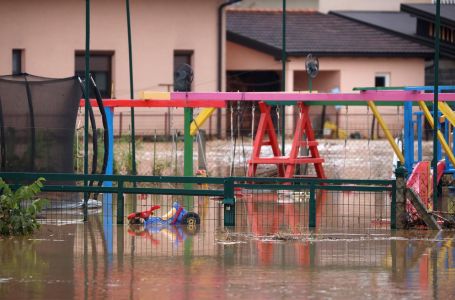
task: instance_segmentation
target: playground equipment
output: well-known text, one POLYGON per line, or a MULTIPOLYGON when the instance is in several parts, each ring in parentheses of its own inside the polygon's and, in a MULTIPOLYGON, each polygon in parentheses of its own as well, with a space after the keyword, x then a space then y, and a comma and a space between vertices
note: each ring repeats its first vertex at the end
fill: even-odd
POLYGON ((81 90, 76 77, 61 79, 54 79, 25 74, 20 75, 0 76, 1 125, 1 161, 0 168, 2 172, 9 171, 34 172, 52 172, 73 173, 73 148, 76 119, 81 90))
MULTIPOLYGON (((350 93, 323 93, 313 94, 272 92, 228 93, 164 92, 155 93, 149 92, 142 94, 147 100, 104 100, 104 105, 108 107, 124 106, 133 107, 184 107, 188 108, 201 107, 210 108, 205 110, 194 121, 191 117, 189 122, 185 122, 186 132, 191 133, 191 121, 196 129, 210 114, 216 108, 226 107, 227 101, 255 101, 260 103, 261 117, 254 144, 252 157, 249 163, 248 176, 255 176, 257 166, 261 164, 276 164, 280 176, 289 178, 294 176, 295 165, 304 163, 309 164, 314 164, 318 178, 324 178, 325 176, 322 164, 324 160, 318 153, 317 145, 308 115, 308 107, 312 105, 368 105, 379 122, 387 137, 392 147, 402 163, 406 164, 410 172, 413 168, 407 164, 404 156, 411 152, 406 150, 404 155, 394 141, 392 136, 376 106, 387 105, 406 105, 421 101, 431 101, 432 94, 414 90, 363 90, 358 92, 350 93), (282 103, 289 104, 289 101, 298 106, 300 111, 291 151, 288 156, 282 156, 279 149, 274 126, 271 120, 269 103, 278 104, 282 103), (263 146, 271 146, 273 151, 273 157, 261 157, 260 153, 263 146), (309 147, 309 157, 298 157, 300 147, 309 147), (305 141, 301 139, 304 134, 308 137, 305 141)), ((453 93, 440 93, 440 101, 453 101, 455 97, 453 93)), ((192 163, 192 156, 185 155, 185 165, 192 163)), ((453 157, 445 146, 449 157, 453 157)), ((407 141, 403 148, 408 149, 407 141)), ((193 169, 190 174, 184 174, 188 176, 193 174, 193 169)), ((405 138, 407 132, 405 123, 405 138)))
MULTIPOLYGON (((1 171, 31 171, 74 173, 73 158, 73 146, 77 111, 81 95, 81 88, 85 83, 76 77, 57 79, 25 74, 1 76, 0 81, 1 114, 0 118, 1 134, 1 171)), ((91 86, 96 96, 96 102, 102 116, 106 137, 108 131, 104 111, 103 102, 93 79, 91 79, 91 86)), ((95 121, 92 117, 91 125, 93 130, 93 144, 94 150, 98 150, 98 144, 95 121)), ((93 151, 93 174, 97 173, 97 151, 93 151)), ((107 151, 103 159, 102 174, 107 164, 107 151)), ((105 148, 108 148, 108 141, 104 139, 105 148)), ((90 106, 89 114, 93 115, 93 111, 90 106)))
MULTIPOLYGON (((404 164, 407 170, 411 173, 416 163, 422 161, 423 157, 422 145, 423 137, 423 118, 425 118, 432 128, 434 125, 432 114, 423 101, 418 101, 418 104, 422 111, 413 112, 412 106, 412 102, 404 102, 404 153, 405 159, 404 164), (417 140, 417 158, 415 157, 414 150, 414 141, 417 140), (416 127, 417 137, 415 140, 414 132, 416 127)), ((447 99, 441 98, 439 100, 439 109, 445 119, 444 123, 446 123, 444 134, 440 130, 437 137, 446 154, 446 164, 445 173, 453 173, 452 167, 454 158, 452 150, 446 141, 453 140, 450 136, 451 133, 448 126, 453 121, 455 121, 453 112, 450 107, 446 102, 447 99)), ((417 86, 412 87, 407 87, 403 90, 410 91, 423 92, 427 91, 432 92, 434 87, 417 86)), ((455 86, 440 86, 438 91, 455 92, 455 86)), ((437 158, 439 162, 442 158, 441 147, 438 147, 437 158)))
POLYGON ((215 112, 216 108, 211 107, 209 108, 204 108, 200 113, 194 120, 191 124, 190 127, 190 133, 192 136, 196 135, 196 134, 203 125, 208 118, 215 112))
MULTIPOLYGON (((0 171, 5 172, 12 171, 29 172, 74 173, 73 158, 73 152, 76 118, 81 95, 85 83, 76 77, 56 79, 25 74, 0 76, 0 139, 1 155, 0 171)), ((104 174, 107 166, 108 150, 109 146, 106 138, 108 131, 102 99, 93 78, 88 82, 96 97, 97 105, 103 118, 104 138, 104 154, 103 163, 100 173, 97 166, 98 158, 98 140, 96 124, 92 108, 89 105, 89 111, 92 129, 93 141, 92 174, 104 174)), ((94 182, 92 180, 88 185, 93 186, 94 182)))
MULTIPOLYGON (((271 107, 267 104, 280 103, 296 105, 301 109, 297 121, 296 134, 298 138, 293 141, 292 149, 287 156, 282 156, 280 152, 276 151, 271 159, 258 157, 278 166, 283 177, 290 178, 294 176, 293 168, 295 168, 295 164, 305 162, 304 160, 299 161, 300 157, 296 156, 299 151, 299 147, 313 147, 314 152, 310 154, 314 160, 305 160, 311 164, 320 165, 322 171, 318 175, 323 174, 322 164, 323 158, 317 155, 317 143, 312 133, 312 128, 306 111, 310 105, 368 105, 368 101, 373 101, 376 106, 385 105, 402 105, 406 102, 428 101, 432 100, 432 94, 419 91, 399 90, 401 91, 362 91, 350 93, 340 93, 336 94, 328 93, 309 94, 299 93, 210 93, 185 92, 157 93, 149 96, 150 100, 115 100, 109 99, 103 100, 102 104, 106 107, 107 120, 109 131, 109 139, 113 138, 113 109, 120 106, 127 107, 181 107, 188 108, 201 107, 205 108, 210 107, 215 108, 226 107, 228 101, 250 101, 259 102, 258 106, 263 106, 261 110, 264 126, 256 131, 263 133, 262 140, 258 139, 255 142, 258 148, 275 144, 275 148, 279 150, 277 143, 267 143, 265 135, 273 136, 274 132, 273 123, 268 125, 266 121, 271 118, 267 111, 271 107), (303 132, 307 135, 307 140, 302 140, 303 132)), ((441 93, 439 98, 443 101, 455 101, 455 93, 441 93)), ((192 117, 185 119, 185 134, 189 136, 192 117)), ((108 160, 107 173, 112 172, 112 155, 108 160)), ((185 189, 191 189, 195 181, 186 182, 185 189)), ((123 209, 123 198, 119 198, 117 205, 123 209)), ((99 105, 95 100, 91 100, 92 107, 99 105)), ((185 166, 188 162, 188 156, 185 152, 185 166)), ((252 161, 258 165, 263 161, 252 161)), ((225 208, 232 204, 225 202, 225 208)), ((85 101, 81 101, 81 105, 86 105, 85 101)), ((194 170, 187 176, 193 176, 194 170)), ((91 191, 97 191, 102 189, 91 189, 91 191)), ((192 206, 187 206, 185 201, 185 209, 192 206)), ((103 201, 103 206, 109 201, 103 201)), ((192 164, 193 157, 189 156, 192 164)), ((125 187, 119 186, 120 191, 125 187)), ((103 190, 106 194, 109 190, 103 190)), ((161 220, 167 222, 166 218, 161 220)))
POLYGON ((257 131, 253 146, 252 158, 249 162, 247 177, 255 177, 258 165, 263 164, 273 164, 277 165, 279 177, 289 178, 294 177, 294 172, 297 164, 314 164, 317 176, 317 178, 325 178, 325 174, 322 165, 324 159, 320 157, 317 147, 318 144, 315 138, 308 112, 309 112, 309 107, 302 103, 298 103, 299 115, 296 126, 291 150, 289 156, 282 156, 279 148, 274 126, 270 113, 271 107, 260 101, 259 106, 261 114, 257 131), (260 157, 262 147, 266 145, 272 147, 273 157, 260 157), (306 157, 299 156, 301 147, 308 147, 310 155, 306 157), (305 134, 307 139, 301 140, 305 134), (268 139, 264 140, 267 134, 268 139))

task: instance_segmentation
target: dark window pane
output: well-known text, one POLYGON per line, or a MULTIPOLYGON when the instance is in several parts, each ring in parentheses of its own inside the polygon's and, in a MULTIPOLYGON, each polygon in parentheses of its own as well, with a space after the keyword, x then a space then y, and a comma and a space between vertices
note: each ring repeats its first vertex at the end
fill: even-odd
POLYGON ((174 90, 178 89, 182 91, 184 90, 187 91, 191 91, 191 86, 188 87, 190 88, 186 88, 180 89, 183 87, 177 88, 177 84, 178 85, 175 81, 176 70, 183 64, 187 64, 191 66, 191 60, 193 53, 193 51, 186 50, 182 51, 174 51, 174 59, 173 63, 174 69, 174 90))
POLYGON ((18 49, 13 49, 12 56, 12 74, 19 74, 23 72, 22 69, 22 50, 18 49))
POLYGON ((385 76, 376 76, 375 79, 375 87, 385 87, 386 85, 386 80, 385 76))
POLYGON ((93 72, 92 75, 94 78, 98 88, 103 98, 110 98, 110 86, 109 73, 107 72, 93 72))

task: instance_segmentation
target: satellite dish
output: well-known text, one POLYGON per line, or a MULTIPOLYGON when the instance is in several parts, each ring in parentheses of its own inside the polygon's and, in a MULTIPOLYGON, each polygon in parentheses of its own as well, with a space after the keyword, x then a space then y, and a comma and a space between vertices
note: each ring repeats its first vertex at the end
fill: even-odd
POLYGON ((317 57, 313 57, 312 54, 308 54, 305 60, 305 68, 307 73, 311 78, 315 78, 318 74, 319 70, 319 61, 317 57))
POLYGON ((187 64, 181 64, 174 72, 174 91, 179 91, 183 92, 190 91, 191 89, 191 84, 193 80, 193 70, 191 66, 187 64))

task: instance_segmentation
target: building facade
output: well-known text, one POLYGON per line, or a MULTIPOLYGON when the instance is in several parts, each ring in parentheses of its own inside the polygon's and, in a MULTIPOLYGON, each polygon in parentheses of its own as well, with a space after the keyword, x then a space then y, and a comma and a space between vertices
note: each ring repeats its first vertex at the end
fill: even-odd
MULTIPOLYGON (((311 54, 319 58, 319 75, 311 81, 311 90, 319 92, 350 92, 356 87, 369 87, 423 85, 425 81, 425 60, 431 57, 433 52, 431 48, 390 33, 331 14, 326 14, 304 9, 288 10, 286 18, 287 33, 286 40, 286 72, 283 77, 281 60, 282 50, 282 11, 278 9, 229 9, 227 16, 227 44, 226 51, 227 89, 231 91, 282 91, 282 80, 285 79, 285 91, 308 91, 310 82, 305 67, 306 55, 311 54)), ((322 132, 325 121, 329 119, 338 119, 337 123, 344 123, 348 115, 343 113, 340 118, 336 117, 338 113, 334 106, 326 107, 311 107, 315 130, 322 132)), ((352 107, 349 111, 354 117, 349 118, 349 134, 370 125, 365 124, 366 107, 352 107)), ((397 117, 396 108, 382 108, 394 133, 401 132, 402 116, 397 117)), ((286 128, 292 130, 296 115, 292 107, 286 107, 286 128)), ((366 130, 361 135, 368 138, 368 131, 366 130)), ((245 129, 252 126, 244 124, 245 129)))
MULTIPOLYGON (((131 25, 133 48, 134 91, 135 97, 143 90, 165 91, 172 90, 174 69, 180 62, 186 62, 192 65, 195 75, 191 90, 198 91, 215 91, 217 79, 217 12, 222 0, 174 0, 170 1, 160 0, 131 0, 131 25)), ((83 72, 85 64, 84 60, 85 38, 85 1, 69 0, 62 1, 50 0, 36 1, 18 0, 12 1, 0 0, 0 18, 1 22, 0 37, 0 74, 8 74, 22 72, 48 77, 66 77, 83 72)), ((104 97, 123 99, 130 97, 126 8, 124 0, 91 0, 91 50, 92 57, 91 68, 104 97)), ((180 110, 154 109, 137 110, 137 132, 152 132, 156 129, 159 133, 177 128, 183 128, 180 110), (163 116, 171 112, 166 121, 163 116), (151 119, 155 120, 151 126, 151 119)), ((117 131, 121 123, 124 131, 129 128, 129 108, 122 112, 123 119, 114 121, 117 131)))

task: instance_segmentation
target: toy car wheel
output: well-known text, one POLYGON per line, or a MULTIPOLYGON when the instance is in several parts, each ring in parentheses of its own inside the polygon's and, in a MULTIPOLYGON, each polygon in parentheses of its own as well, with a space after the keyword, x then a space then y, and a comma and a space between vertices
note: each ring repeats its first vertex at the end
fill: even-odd
POLYGON ((134 217, 136 218, 132 218, 129 220, 129 224, 134 225, 142 224, 142 220, 138 217, 134 217))
POLYGON ((192 235, 196 234, 199 230, 200 218, 198 214, 193 212, 188 212, 190 213, 185 214, 182 219, 182 223, 184 226, 184 230, 186 234, 192 235))
POLYGON ((195 226, 200 224, 200 218, 198 214, 194 212, 190 212, 184 215, 182 220, 182 224, 189 226, 195 226))

